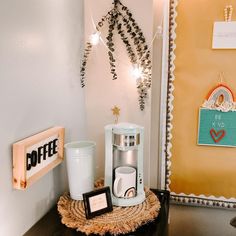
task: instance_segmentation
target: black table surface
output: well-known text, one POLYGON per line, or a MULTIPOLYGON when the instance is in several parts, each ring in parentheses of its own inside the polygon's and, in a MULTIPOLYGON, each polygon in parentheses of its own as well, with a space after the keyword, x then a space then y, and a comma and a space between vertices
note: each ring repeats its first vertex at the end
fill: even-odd
MULTIPOLYGON (((55 206, 40 220, 30 229, 23 236, 85 236, 86 234, 67 227, 61 223, 61 218, 57 210, 57 207, 55 206)), ((134 232, 122 235, 129 236, 168 236, 168 225, 169 203, 169 192, 164 190, 160 190, 152 189, 153 192, 157 195, 159 199, 161 204, 161 208, 158 216, 154 221, 143 226, 139 228, 134 232)), ((111 234, 106 234, 108 236, 111 234)), ((91 234, 91 236, 93 235, 95 234, 91 234)))

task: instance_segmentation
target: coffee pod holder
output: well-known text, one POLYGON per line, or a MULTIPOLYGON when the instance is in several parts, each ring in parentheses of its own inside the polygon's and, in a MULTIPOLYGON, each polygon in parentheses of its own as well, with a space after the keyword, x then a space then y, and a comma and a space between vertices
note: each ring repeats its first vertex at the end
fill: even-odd
POLYGON ((116 206, 133 206, 141 203, 145 200, 145 196, 143 180, 143 151, 144 129, 143 127, 134 124, 128 123, 119 123, 105 126, 105 186, 109 186, 111 190, 112 203, 116 206), (116 168, 121 167, 127 167, 134 167, 136 170, 135 193, 133 197, 117 197, 114 193, 115 172, 116 168))

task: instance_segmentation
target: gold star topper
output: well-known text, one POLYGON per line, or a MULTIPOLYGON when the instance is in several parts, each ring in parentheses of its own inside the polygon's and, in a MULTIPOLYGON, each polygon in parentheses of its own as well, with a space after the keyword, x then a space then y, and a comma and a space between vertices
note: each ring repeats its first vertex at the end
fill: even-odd
POLYGON ((113 114, 115 117, 115 123, 118 123, 118 119, 120 115, 120 108, 119 107, 115 105, 112 109, 111 109, 113 114))

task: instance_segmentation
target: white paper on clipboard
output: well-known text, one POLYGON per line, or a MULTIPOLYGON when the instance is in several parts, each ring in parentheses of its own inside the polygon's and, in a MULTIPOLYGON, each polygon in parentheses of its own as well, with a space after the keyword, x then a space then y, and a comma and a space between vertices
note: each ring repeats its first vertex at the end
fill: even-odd
POLYGON ((233 22, 214 22, 213 33, 212 48, 215 49, 236 49, 236 21, 231 21, 233 22))

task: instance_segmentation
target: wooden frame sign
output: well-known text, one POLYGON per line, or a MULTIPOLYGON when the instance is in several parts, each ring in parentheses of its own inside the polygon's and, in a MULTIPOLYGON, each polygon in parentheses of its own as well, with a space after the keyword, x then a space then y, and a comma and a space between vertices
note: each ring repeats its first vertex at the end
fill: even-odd
POLYGON ((35 182, 41 177, 58 165, 62 162, 64 157, 63 153, 64 149, 64 127, 54 127, 47 130, 22 140, 17 142, 13 144, 13 187, 17 189, 23 190, 35 182))

